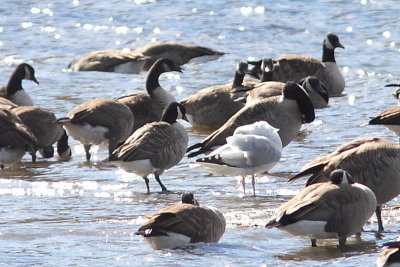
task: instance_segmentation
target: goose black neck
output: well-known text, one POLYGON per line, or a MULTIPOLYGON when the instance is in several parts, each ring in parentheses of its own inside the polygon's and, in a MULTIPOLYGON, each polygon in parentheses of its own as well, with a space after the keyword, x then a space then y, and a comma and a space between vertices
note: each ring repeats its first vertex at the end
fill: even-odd
POLYGON ((13 73, 10 78, 6 86, 6 91, 7 95, 11 95, 19 90, 22 90, 22 81, 24 77, 25 74, 23 69, 17 68, 13 73))
POLYGON ((151 95, 154 90, 159 87, 160 87, 159 80, 159 76, 166 71, 162 68, 162 64, 155 64, 150 68, 146 81, 146 87, 148 94, 150 94, 151 95))
POLYGON ((324 44, 323 47, 323 51, 322 58, 322 62, 336 62, 335 60, 334 49, 328 49, 324 44))
POLYGON ((178 113, 177 108, 176 106, 172 106, 173 103, 171 103, 164 111, 161 118, 161 121, 166 122, 170 124, 177 122, 178 113))
POLYGON ((262 74, 260 81, 263 82, 269 81, 273 81, 273 72, 271 71, 265 72, 267 71, 263 71, 262 74))
POLYGON ((239 86, 242 85, 244 78, 245 74, 243 73, 238 72, 240 71, 236 71, 235 74, 233 82, 233 87, 239 86))

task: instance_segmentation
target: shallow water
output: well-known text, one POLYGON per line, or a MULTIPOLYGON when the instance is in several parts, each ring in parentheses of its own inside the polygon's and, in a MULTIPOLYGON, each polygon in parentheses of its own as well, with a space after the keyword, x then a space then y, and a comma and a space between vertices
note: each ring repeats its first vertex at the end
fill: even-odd
MULTIPOLYGON (((400 81, 398 64, 400 35, 398 31, 400 7, 396 1, 336 1, 332 0, 310 1, 254 1, 175 1, 172 7, 171 1, 59 1, 17 1, 3 0, 0 10, 0 77, 4 85, 17 64, 26 60, 34 66, 40 85, 25 81, 23 85, 38 106, 52 109, 58 117, 63 116, 77 104, 95 97, 113 97, 144 90, 145 72, 135 75, 92 72, 67 72, 67 63, 93 50, 135 48, 156 41, 171 41, 204 45, 228 53, 216 60, 207 62, 197 61, 185 65, 183 74, 173 73, 161 76, 161 84, 181 99, 207 86, 231 81, 236 63, 249 57, 277 57, 286 53, 296 53, 320 58, 322 39, 328 31, 337 33, 345 49, 336 51, 336 58, 346 78, 345 96, 331 99, 329 109, 317 110, 316 121, 305 126, 301 135, 284 149, 281 161, 265 176, 258 178, 256 187, 258 197, 243 197, 238 177, 213 177, 202 171, 191 169, 187 158, 164 174, 161 179, 172 194, 159 194, 159 187, 154 179, 150 179, 151 194, 147 195, 143 179, 100 162, 108 155, 103 147, 93 152, 92 163, 85 163, 83 148, 72 139, 73 159, 65 163, 54 159, 32 163, 27 155, 22 162, 0 171, 0 192, 2 204, 0 210, 0 263, 6 266, 40 265, 94 266, 152 265, 175 266, 291 266, 295 264, 307 266, 372 266, 384 242, 399 237, 399 210, 393 208, 400 204, 398 198, 387 204, 383 213, 386 230, 381 236, 376 236, 376 218, 372 217, 362 236, 362 242, 349 237, 349 245, 343 250, 338 249, 336 240, 320 241, 321 247, 311 248, 308 238, 295 237, 275 229, 267 230, 263 226, 275 208, 298 192, 303 187, 304 179, 288 184, 286 179, 297 172, 301 166, 317 156, 330 152, 343 143, 358 137, 377 136, 399 141, 394 134, 379 126, 362 126, 368 119, 381 111, 398 104, 391 94, 393 89, 382 87, 387 83, 400 81), (133 235, 141 223, 140 216, 179 201, 179 192, 193 191, 201 202, 217 207, 226 215, 228 226, 219 244, 197 244, 189 248, 178 250, 152 251, 140 237, 133 235)), ((190 136, 190 145, 200 140, 206 135, 193 132, 186 123, 190 136)))

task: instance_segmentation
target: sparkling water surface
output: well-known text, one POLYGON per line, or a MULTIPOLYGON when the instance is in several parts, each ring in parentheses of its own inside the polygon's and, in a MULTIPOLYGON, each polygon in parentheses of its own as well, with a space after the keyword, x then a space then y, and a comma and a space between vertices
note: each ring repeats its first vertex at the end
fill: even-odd
MULTIPOLYGON (((275 209, 303 188, 305 179, 287 184, 287 179, 313 158, 331 152, 339 145, 359 137, 382 137, 398 142, 397 136, 380 126, 364 126, 371 116, 398 104, 392 95, 393 88, 384 87, 386 83, 400 82, 399 60, 400 36, 398 29, 400 7, 397 1, 336 1, 332 0, 306 1, 119 1, 89 0, 19 1, 3 0, 0 6, 0 78, 4 85, 18 63, 29 62, 35 69, 40 86, 25 80, 23 86, 38 106, 53 110, 59 118, 81 102, 97 97, 115 97, 134 92, 144 92, 145 72, 136 75, 94 72, 69 72, 67 68, 69 62, 93 50, 135 48, 159 41, 168 41, 207 46, 228 53, 214 61, 195 60, 185 65, 183 73, 162 74, 159 82, 179 100, 205 87, 231 81, 237 61, 248 58, 277 57, 283 54, 294 53, 320 58, 323 37, 329 32, 336 32, 345 48, 336 50, 336 59, 346 79, 345 96, 330 99, 330 107, 316 112, 316 121, 303 127, 302 134, 284 149, 282 159, 268 174, 257 179, 257 197, 243 196, 239 177, 216 177, 189 167, 190 159, 185 158, 161 177, 166 187, 175 193, 161 194, 155 179, 150 178, 151 194, 147 194, 143 179, 101 162, 107 155, 107 149, 92 150, 92 162, 86 163, 82 146, 72 139, 73 158, 67 162, 50 159, 32 163, 27 155, 22 162, 0 171, 0 263, 5 266, 273 266, 373 266, 383 243, 399 236, 400 221, 397 198, 387 204, 383 212, 386 231, 378 236, 375 215, 365 227, 361 243, 351 236, 345 249, 338 249, 336 240, 320 241, 318 248, 311 248, 309 239, 293 236, 275 229, 265 229, 264 225, 275 209), (218 244, 196 244, 186 249, 153 251, 135 232, 142 222, 141 216, 178 202, 182 191, 193 191, 200 201, 219 208, 227 218, 227 230, 218 244)), ((190 144, 200 141, 207 134, 194 132, 189 124, 185 124, 190 135, 190 144)))

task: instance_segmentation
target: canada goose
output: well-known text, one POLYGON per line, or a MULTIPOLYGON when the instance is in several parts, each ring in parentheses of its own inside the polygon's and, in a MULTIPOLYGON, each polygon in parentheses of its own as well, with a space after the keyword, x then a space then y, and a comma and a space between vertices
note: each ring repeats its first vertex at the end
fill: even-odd
POLYGON ((159 121, 165 108, 171 103, 176 101, 174 96, 162 87, 159 83, 159 78, 162 73, 174 71, 182 72, 182 69, 171 60, 166 58, 161 58, 156 61, 151 68, 148 73, 146 81, 146 87, 147 93, 136 93, 120 97, 116 100, 128 106, 132 113, 134 118, 134 122, 131 133, 133 132, 147 123, 159 121))
POLYGON ((390 108, 380 113, 374 118, 372 118, 369 122, 370 125, 382 125, 384 126, 395 133, 395 134, 399 136, 400 134, 400 106, 397 106, 390 108))
POLYGON ((339 246, 344 246, 348 236, 359 233, 364 225, 373 214, 377 203, 374 193, 367 187, 361 184, 355 183, 350 175, 344 170, 339 169, 332 172, 329 177, 331 182, 313 184, 305 188, 290 200, 280 206, 276 212, 266 225, 267 228, 276 227, 295 235, 307 236, 311 238, 312 247, 316 246, 316 239, 338 238, 339 246))
POLYGON ((213 207, 198 204, 192 193, 184 193, 182 196, 182 204, 168 206, 155 213, 145 216, 147 222, 142 226, 138 230, 135 234, 142 235, 152 248, 157 250, 164 249, 171 249, 186 246, 192 243, 204 242, 207 243, 217 243, 224 233, 226 225, 226 221, 222 213, 213 207))
POLYGON ((377 200, 376 215, 378 220, 379 232, 384 230, 381 217, 381 205, 391 200, 400 194, 400 145, 394 143, 385 139, 377 138, 360 138, 342 145, 333 152, 325 156, 315 159, 309 163, 302 167, 302 171, 291 179, 293 180, 303 176, 311 175, 307 182, 307 187, 311 184, 327 181, 331 171, 339 168, 344 170, 351 174, 355 182, 363 184, 370 188, 375 194, 377 200))
POLYGON ((222 56, 224 53, 200 46, 175 43, 165 43, 161 42, 145 46, 132 51, 116 50, 108 50, 94 51, 86 55, 81 59, 72 61, 69 65, 69 68, 75 71, 103 71, 110 72, 131 73, 136 74, 143 70, 149 70, 154 63, 160 58, 168 58, 173 61, 178 65, 183 65, 193 58, 203 56, 222 56))
MULTIPOLYGON (((61 124, 58 123, 56 117, 52 111, 34 106, 21 106, 13 109, 12 112, 17 115, 26 126, 32 132, 36 138, 38 143, 42 145, 45 149, 38 149, 44 158, 49 158, 53 156, 54 150, 52 145, 60 140, 66 134, 61 124)), ((62 159, 66 159, 71 152, 68 142, 60 142, 58 145, 58 153, 62 159)), ((34 162, 36 159, 36 149, 32 151, 32 161, 34 162)))
POLYGON ((22 85, 22 79, 29 80, 39 84, 35 77, 35 72, 32 66, 26 63, 21 63, 23 64, 18 65, 12 74, 6 86, 0 88, 0 97, 3 97, 11 101, 17 105, 22 106, 29 106, 33 105, 33 101, 23 88, 22 85))
POLYGON ((388 267, 392 266, 393 267, 400 266, 400 239, 397 239, 397 241, 389 242, 383 244, 383 247, 384 246, 388 247, 382 251, 378 258, 376 262, 377 267, 384 267, 384 266, 388 267))
MULTIPOLYGON (((396 100, 398 101, 399 104, 400 98, 400 89, 395 90, 397 91, 392 92, 393 97, 397 99, 396 100)), ((400 87, 400 84, 398 83, 396 84, 386 84, 385 87, 400 87)))
POLYGON ((280 160, 282 151, 282 144, 278 133, 278 129, 274 128, 264 121, 259 121, 252 124, 238 127, 232 136, 226 138, 227 144, 220 147, 204 158, 197 159, 196 162, 199 166, 213 173, 232 176, 233 175, 242 175, 242 186, 245 195, 245 177, 250 174, 252 178, 253 196, 255 196, 255 181, 254 174, 263 173, 271 169, 280 160))
POLYGON ((134 120, 133 119, 132 113, 127 106, 113 99, 103 99, 97 98, 85 102, 79 105, 67 114, 67 117, 58 119, 58 120, 63 126, 69 136, 71 136, 83 144, 86 154, 86 158, 89 162, 91 156, 90 151, 90 147, 93 145, 99 145, 107 142, 110 155, 114 151, 118 143, 124 142, 130 134, 134 120))
POLYGON ((142 176, 145 181, 148 193, 150 192, 148 175, 153 173, 163 192, 168 190, 162 183, 159 177, 164 171, 178 164, 185 154, 188 143, 188 134, 186 130, 181 124, 176 121, 178 119, 183 119, 187 120, 185 114, 185 108, 177 102, 173 102, 167 106, 162 116, 161 121, 149 123, 136 130, 129 138, 110 155, 109 160, 110 162, 126 171, 135 173, 142 176))
POLYGON ((327 88, 329 96, 340 96, 345 88, 345 80, 336 63, 335 58, 334 51, 336 47, 345 48, 340 42, 338 36, 330 32, 324 39, 323 46, 322 61, 309 57, 291 54, 282 56, 275 61, 272 72, 273 72, 273 81, 279 81, 283 82, 292 81, 298 82, 303 78, 307 76, 314 76, 320 80, 327 88))
POLYGON ((244 103, 235 100, 243 96, 246 90, 252 89, 250 87, 246 87, 242 85, 245 76, 248 72, 248 64, 241 60, 237 65, 233 82, 228 84, 211 86, 203 89, 183 100, 179 102, 185 107, 187 116, 193 127, 203 127, 212 129, 216 129, 223 125, 227 120, 244 106, 244 103), (214 114, 211 117, 210 114, 214 114))
POLYGON ((253 123, 257 121, 267 121, 273 128, 278 128, 283 147, 289 144, 297 135, 303 123, 310 123, 315 119, 315 115, 313 106, 306 91, 299 85, 293 82, 289 82, 285 84, 282 95, 259 100, 250 105, 245 106, 229 119, 227 122, 201 142, 193 145, 188 148, 188 152, 198 148, 198 150, 188 154, 189 158, 213 150, 215 146, 225 145, 227 137, 232 135, 237 127, 253 123))
POLYGON ((38 145, 35 137, 33 134, 14 113, 6 109, 0 109, 0 166, 2 170, 5 164, 11 164, 16 162, 20 160, 24 155, 26 151, 30 151, 38 145))
MULTIPOLYGON (((299 81, 299 84, 306 90, 315 109, 324 108, 328 106, 329 97, 326 88, 320 82, 317 78, 312 76, 308 76, 299 81)), ((256 84, 254 88, 246 93, 246 104, 250 103, 261 98, 271 97, 272 96, 281 95, 284 87, 284 83, 280 82, 269 81, 256 84)))

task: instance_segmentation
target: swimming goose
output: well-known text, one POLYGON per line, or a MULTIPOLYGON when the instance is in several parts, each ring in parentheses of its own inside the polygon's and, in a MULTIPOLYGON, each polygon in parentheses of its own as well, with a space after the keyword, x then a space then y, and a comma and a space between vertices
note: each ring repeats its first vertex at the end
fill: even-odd
POLYGON ((343 48, 345 47, 340 43, 338 36, 330 32, 324 39, 323 44, 323 48, 322 61, 309 57, 298 55, 293 55, 291 54, 282 56, 274 62, 273 70, 273 81, 279 81, 283 82, 292 81, 298 82, 303 78, 307 76, 314 76, 320 80, 327 88, 329 96, 340 96, 345 88, 345 80, 335 60, 334 50, 338 47, 343 48))
POLYGON ((399 136, 400 134, 400 106, 397 106, 390 108, 380 113, 375 117, 370 120, 369 123, 371 125, 382 125, 384 126, 395 133, 395 134, 399 136))
POLYGON ((197 159, 196 163, 199 167, 218 175, 223 175, 234 176, 238 175, 242 176, 242 188, 245 195, 245 179, 247 175, 251 175, 253 191, 253 196, 255 196, 255 174, 263 173, 271 169, 280 160, 282 151, 282 144, 277 129, 271 126, 266 121, 259 121, 252 124, 238 127, 232 136, 226 138, 227 143, 214 151, 204 158, 197 159))
POLYGON ((330 182, 313 184, 305 188, 290 200, 280 206, 276 212, 266 225, 267 228, 276 227, 295 235, 306 236, 310 237, 313 248, 317 239, 338 238, 340 247, 345 245, 347 237, 360 232, 362 228, 368 220, 373 215, 377 202, 374 193, 367 187, 361 184, 355 183, 351 176, 344 170, 339 169, 332 171, 329 177, 330 182))
MULTIPOLYGON (((66 134, 61 124, 58 123, 56 117, 52 111, 34 106, 21 106, 13 109, 12 112, 17 115, 26 126, 32 132, 36 138, 38 143, 42 145, 45 149, 38 149, 44 158, 49 158, 53 156, 54 150, 52 145, 57 142, 58 144, 58 154, 62 159, 66 159, 70 156, 71 152, 68 142, 62 141, 60 143, 60 139, 66 134)), ((32 161, 35 162, 36 160, 36 148, 32 152, 32 161)), ((64 136, 67 140, 69 138, 64 136)))
POLYGON ((26 63, 21 63, 23 64, 18 65, 12 74, 6 86, 0 88, 0 97, 3 97, 11 101, 17 105, 22 106, 32 106, 33 102, 30 97, 22 87, 22 80, 30 80, 38 84, 40 84, 35 77, 35 72, 32 66, 26 63))
POLYGON ((67 117, 58 119, 58 121, 62 124, 68 135, 82 143, 86 153, 86 158, 89 162, 91 156, 90 151, 90 146, 106 143, 110 154, 114 151, 118 144, 125 141, 129 136, 134 122, 132 113, 127 106, 113 99, 102 99, 98 98, 90 100, 79 105, 67 114, 67 117))
POLYGON ((381 217, 381 206, 394 198, 400 194, 400 145, 394 143, 385 139, 377 138, 360 138, 342 145, 333 152, 325 156, 315 159, 309 163, 302 167, 302 171, 290 180, 293 180, 303 176, 311 175, 307 182, 307 187, 311 184, 327 181, 331 171, 339 168, 344 170, 351 174, 355 182, 365 185, 373 191, 377 200, 376 215, 378 220, 379 232, 384 230, 381 217))
POLYGON ((177 119, 183 119, 187 120, 185 114, 185 108, 177 102, 173 102, 167 106, 162 116, 161 121, 149 123, 136 130, 129 138, 110 155, 109 160, 113 164, 121 168, 126 171, 135 173, 143 177, 145 181, 148 193, 150 192, 148 175, 153 173, 163 192, 168 190, 162 183, 159 177, 164 171, 178 164, 185 154, 188 143, 188 134, 186 130, 181 124, 177 122, 177 119))
POLYGON ((248 72, 248 64, 241 60, 237 65, 233 82, 228 84, 211 86, 203 89, 183 100, 179 102, 185 107, 187 116, 193 127, 202 127, 215 130, 224 124, 227 120, 244 106, 244 103, 235 100, 243 96, 246 90, 251 90, 250 86, 247 87, 242 85, 245 76, 248 72), (210 114, 214 114, 211 117, 210 114))
POLYGON ((26 151, 30 151, 34 149, 38 144, 34 135, 33 134, 14 113, 6 109, 0 109, 0 166, 2 170, 6 164, 11 164, 21 160, 24 155, 26 151))
POLYGON ((193 58, 203 56, 222 56, 224 53, 200 46, 175 43, 165 43, 161 42, 145 46, 132 51, 118 50, 108 50, 94 51, 86 55, 81 59, 72 61, 69 65, 69 68, 75 71, 101 71, 125 73, 131 73, 136 74, 143 70, 149 70, 158 58, 168 58, 173 61, 178 65, 183 65, 193 58))
POLYGON ((139 228, 136 234, 143 236, 152 248, 157 250, 164 249, 170 249, 187 246, 191 243, 196 243, 200 242, 209 243, 217 243, 224 233, 226 225, 226 221, 222 213, 213 207, 204 205, 199 205, 192 193, 184 193, 182 196, 182 204, 168 206, 155 213, 145 216, 147 222, 139 228))
MULTIPOLYGON (((312 76, 308 76, 299 81, 299 84, 306 90, 315 109, 324 108, 328 106, 329 97, 326 89, 324 85, 320 83, 319 79, 312 76)), ((256 84, 254 88, 246 93, 246 104, 250 103, 261 98, 265 98, 282 94, 282 91, 284 87, 284 83, 280 82, 269 81, 256 84)))
POLYGON ((393 267, 400 266, 400 239, 397 239, 397 241, 389 242, 383 244, 383 247, 384 246, 388 247, 382 251, 378 258, 376 262, 377 267, 384 267, 384 266, 388 267, 392 266, 393 267))
POLYGON ((134 51, 117 50, 113 49, 107 50, 101 50, 93 51, 89 53, 80 59, 72 61, 68 66, 68 68, 74 71, 100 71, 107 72, 130 73, 137 74, 142 71, 148 57, 137 53, 134 51))
POLYGON ((225 145, 227 137, 232 135, 237 127, 253 123, 257 121, 267 121, 273 128, 278 128, 283 147, 289 144, 297 135, 303 123, 310 123, 315 119, 315 115, 313 106, 306 91, 299 85, 292 82, 287 82, 281 96, 276 96, 260 100, 244 107, 234 115, 223 125, 211 134, 201 142, 193 145, 188 148, 188 152, 198 148, 198 150, 187 155, 191 157, 213 150, 217 146, 225 145))
POLYGON ((181 72, 183 71, 179 66, 169 59, 165 58, 161 58, 156 61, 151 68, 148 73, 146 81, 146 87, 147 93, 136 93, 120 97, 116 100, 128 106, 134 117, 134 122, 131 133, 133 132, 147 123, 159 121, 165 108, 171 103, 176 101, 174 96, 162 87, 159 83, 159 78, 162 73, 174 71, 181 72))

